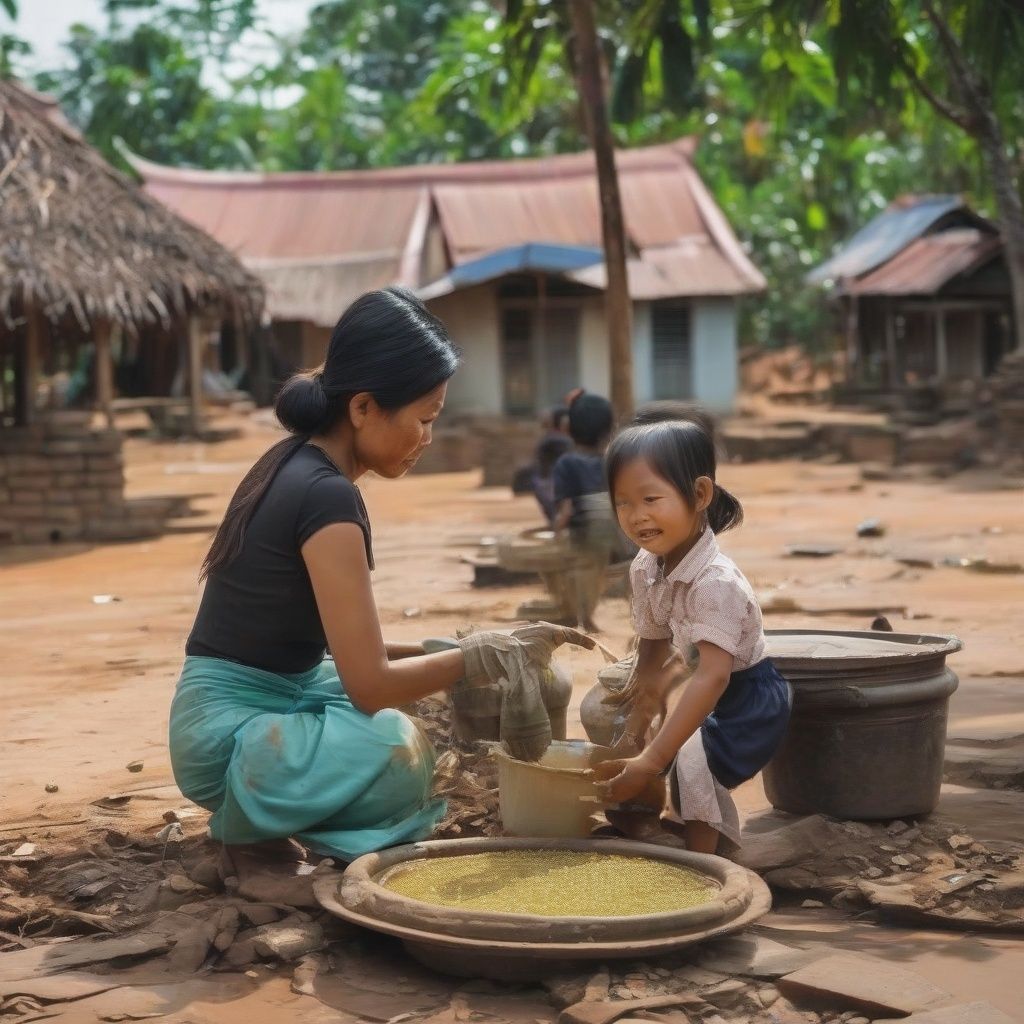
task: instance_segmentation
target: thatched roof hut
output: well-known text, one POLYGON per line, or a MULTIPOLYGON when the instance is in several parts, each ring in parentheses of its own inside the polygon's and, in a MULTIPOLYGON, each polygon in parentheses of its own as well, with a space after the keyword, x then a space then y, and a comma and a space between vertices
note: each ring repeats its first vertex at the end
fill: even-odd
POLYGON ((14 82, 0 80, 0 313, 10 318, 25 303, 32 303, 51 321, 72 313, 84 328, 101 318, 133 331, 147 323, 169 323, 174 316, 201 307, 220 307, 228 316, 257 319, 263 304, 263 286, 229 251, 204 232, 181 219, 108 164, 63 119, 54 104, 14 82))

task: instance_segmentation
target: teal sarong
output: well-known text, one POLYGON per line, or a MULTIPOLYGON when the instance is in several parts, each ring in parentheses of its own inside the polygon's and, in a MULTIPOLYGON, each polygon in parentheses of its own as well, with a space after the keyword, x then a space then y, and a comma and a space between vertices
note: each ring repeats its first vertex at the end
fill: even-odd
POLYGON ((216 658, 187 656, 172 704, 169 728, 170 753, 175 779, 184 796, 212 812, 210 835, 227 844, 243 844, 293 836, 315 852, 349 861, 368 852, 427 837, 445 812, 445 802, 430 798, 435 755, 428 740, 408 717, 390 708, 368 716, 352 705, 332 660, 297 675, 278 674, 216 658))

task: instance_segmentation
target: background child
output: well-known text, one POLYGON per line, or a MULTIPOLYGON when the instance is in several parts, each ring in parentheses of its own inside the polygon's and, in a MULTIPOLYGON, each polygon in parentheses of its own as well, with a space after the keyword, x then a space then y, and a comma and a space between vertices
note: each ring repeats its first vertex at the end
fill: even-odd
POLYGON ((567 532, 577 560, 572 570, 578 624, 587 630, 594 631, 593 613, 600 598, 604 577, 618 533, 609 503, 604 468, 604 453, 614 425, 614 414, 610 402, 604 397, 584 392, 576 396, 569 407, 569 432, 574 449, 560 456, 553 469, 554 496, 556 505, 555 530, 567 532))
POLYGON ((557 514, 557 504, 555 499, 553 469, 559 458, 574 446, 568 430, 569 409, 565 406, 558 406, 548 410, 542 421, 544 434, 536 449, 531 470, 531 480, 532 488, 548 525, 554 526, 557 514))
POLYGON ((681 826, 689 850, 727 853, 740 844, 738 815, 729 790, 755 775, 770 760, 786 732, 792 699, 791 689, 766 656, 761 614, 751 586, 732 560, 720 552, 715 534, 742 522, 741 504, 716 482, 715 442, 709 420, 668 421, 630 427, 613 440, 606 457, 609 491, 620 527, 641 549, 631 568, 634 624, 639 640, 633 704, 619 745, 636 756, 603 764, 594 771, 609 802, 622 803, 649 791, 654 777, 669 772, 669 807, 662 816, 664 822, 681 826), (691 643, 699 650, 699 664, 670 713, 664 712, 667 694, 675 678, 673 651, 685 652, 691 643), (656 716, 663 719, 653 738, 646 742, 656 716))

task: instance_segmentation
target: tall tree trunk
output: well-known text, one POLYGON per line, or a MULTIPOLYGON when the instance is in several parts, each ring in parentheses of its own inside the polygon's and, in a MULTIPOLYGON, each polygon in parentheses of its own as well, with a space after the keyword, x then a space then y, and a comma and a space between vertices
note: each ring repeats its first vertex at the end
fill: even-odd
POLYGON ((933 25, 946 58, 961 105, 959 110, 941 99, 916 74, 911 77, 918 89, 939 113, 960 126, 977 141, 989 173, 997 205, 1011 289, 1017 352, 1024 352, 1024 206, 1007 150, 989 84, 971 64, 955 34, 932 0, 925 0, 925 12, 933 25))
POLYGON ((631 307, 626 266, 626 235, 606 96, 605 81, 592 0, 570 0, 574 39, 576 77, 588 133, 596 159, 606 273, 605 301, 609 343, 611 401, 620 419, 630 418, 634 410, 631 307))
POLYGON ((1002 132, 994 112, 990 109, 984 111, 979 119, 981 123, 977 138, 989 171, 998 210, 1006 262, 1010 279, 1015 325, 1016 347, 1019 352, 1024 352, 1024 207, 1002 136, 1002 132))

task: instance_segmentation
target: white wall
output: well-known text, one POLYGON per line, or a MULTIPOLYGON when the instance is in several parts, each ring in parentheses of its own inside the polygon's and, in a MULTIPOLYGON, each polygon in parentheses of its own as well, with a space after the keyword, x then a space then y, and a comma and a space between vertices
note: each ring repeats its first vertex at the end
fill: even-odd
POLYGON ((731 412, 734 408, 739 382, 737 339, 737 302, 731 298, 709 298, 693 300, 691 325, 694 399, 715 412, 731 412))
POLYGON ((634 401, 638 406, 653 399, 653 356, 651 312, 651 304, 647 302, 634 302, 633 310, 634 401))
POLYGON ((502 381, 496 292, 493 285, 482 285, 433 300, 426 305, 443 321, 456 344, 462 351, 462 365, 449 383, 446 405, 448 411, 501 414, 503 404, 502 381))
POLYGON ((603 295, 599 294, 582 299, 582 311, 580 329, 580 377, 579 386, 598 394, 607 395, 610 387, 607 328, 606 324, 603 295))
MULTIPOLYGON (((430 309, 443 320, 463 354, 463 364, 449 385, 447 407, 452 411, 502 414, 503 397, 497 292, 493 283, 457 292, 429 302, 430 309)), ((717 412, 732 412, 738 388, 737 305, 733 298, 709 298, 692 300, 691 339, 693 399, 717 412)), ((610 388, 607 334, 602 294, 582 300, 580 339, 580 385, 593 392, 607 396, 610 388)), ((651 302, 636 302, 633 311, 634 388, 637 405, 650 400, 653 393, 653 375, 651 329, 651 302)))

